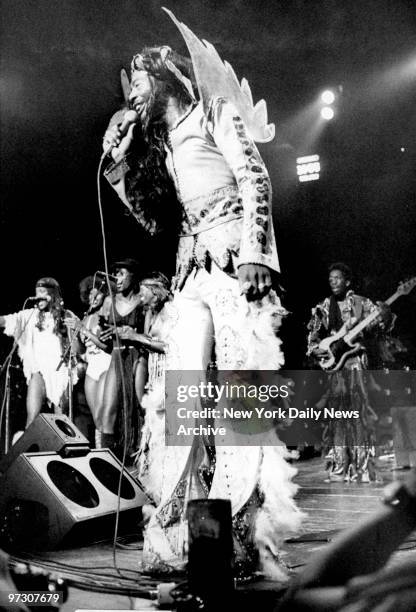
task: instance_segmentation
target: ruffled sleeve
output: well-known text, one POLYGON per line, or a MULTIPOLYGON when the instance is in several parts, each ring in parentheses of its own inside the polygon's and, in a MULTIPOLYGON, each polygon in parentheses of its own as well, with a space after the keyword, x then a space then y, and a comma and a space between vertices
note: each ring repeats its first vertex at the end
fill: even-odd
POLYGON ((19 313, 12 313, 14 314, 5 315, 4 318, 5 323, 4 330, 5 335, 10 336, 14 336, 18 335, 18 328, 20 320, 19 317, 19 313))
POLYGON ((24 340, 23 336, 25 335, 26 328, 29 320, 33 314, 34 309, 29 309, 14 313, 4 316, 5 324, 4 331, 5 335, 13 337, 18 341, 20 340, 24 340))
POLYGON ((4 333, 9 336, 13 337, 18 346, 18 353, 23 363, 23 371, 28 382, 35 366, 33 348, 33 335, 36 318, 35 317, 36 309, 28 309, 4 316, 5 322, 4 333))

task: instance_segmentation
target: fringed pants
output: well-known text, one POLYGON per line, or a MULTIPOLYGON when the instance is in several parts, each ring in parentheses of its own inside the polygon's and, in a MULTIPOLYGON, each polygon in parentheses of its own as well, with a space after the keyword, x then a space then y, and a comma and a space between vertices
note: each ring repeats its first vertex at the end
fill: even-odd
MULTIPOLYGON (((292 499, 296 488, 291 481, 295 471, 285 461, 286 451, 275 435, 276 448, 264 449, 260 446, 236 446, 215 446, 215 465, 201 439, 196 436, 191 447, 165 447, 162 432, 156 433, 157 427, 150 427, 150 437, 139 460, 139 470, 148 482, 160 483, 150 494, 159 503, 146 528, 143 556, 144 569, 165 571, 182 567, 186 559, 187 540, 186 507, 188 501, 197 497, 223 498, 231 500, 234 529, 236 566, 240 572, 253 570, 257 561, 259 544, 256 540, 261 539, 265 564, 272 558, 277 561, 277 548, 283 538, 298 528, 301 516, 292 499), (152 470, 163 470, 163 482, 151 475, 152 470)), ((237 279, 230 277, 213 264, 212 270, 198 269, 192 272, 181 291, 174 296, 172 306, 176 308, 177 318, 168 334, 167 370, 205 371, 214 357, 218 370, 278 370, 284 362, 277 333, 284 312, 274 292, 260 302, 248 304, 245 296, 241 296, 237 279)), ((153 406, 149 395, 146 408, 146 421, 151 419, 151 411, 160 413, 160 407, 153 406)), ((282 578, 283 574, 276 563, 275 576, 282 578)))

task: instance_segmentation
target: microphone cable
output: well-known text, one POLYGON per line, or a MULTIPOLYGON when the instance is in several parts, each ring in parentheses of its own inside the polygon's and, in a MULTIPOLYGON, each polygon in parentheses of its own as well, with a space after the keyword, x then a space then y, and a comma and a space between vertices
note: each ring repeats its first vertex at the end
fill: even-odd
POLYGON ((101 174, 104 161, 110 151, 105 151, 101 156, 98 167, 97 174, 97 195, 99 212, 104 268, 109 296, 111 305, 111 315, 114 323, 116 356, 120 373, 122 394, 123 425, 124 435, 123 453, 121 464, 122 464, 119 478, 117 496, 117 506, 114 530, 113 543, 113 565, 120 577, 124 577, 117 564, 117 543, 121 505, 121 492, 127 453, 127 437, 128 433, 127 414, 127 392, 121 350, 120 339, 115 321, 115 312, 114 295, 110 280, 107 251, 107 245, 101 191, 101 174))

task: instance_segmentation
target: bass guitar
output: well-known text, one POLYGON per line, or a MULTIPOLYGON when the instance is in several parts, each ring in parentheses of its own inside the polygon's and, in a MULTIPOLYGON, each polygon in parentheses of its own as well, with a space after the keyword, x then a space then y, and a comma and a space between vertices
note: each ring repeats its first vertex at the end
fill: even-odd
MULTIPOLYGON (((340 370, 348 359, 363 350, 363 345, 355 339, 365 328, 379 316, 380 310, 376 309, 350 330, 347 323, 346 323, 334 334, 323 339, 319 344, 319 350, 327 352, 327 354, 319 359, 319 365, 325 371, 332 372, 340 370)), ((390 305, 402 295, 407 295, 416 285, 416 276, 408 281, 400 283, 395 293, 386 300, 385 304, 390 305)))

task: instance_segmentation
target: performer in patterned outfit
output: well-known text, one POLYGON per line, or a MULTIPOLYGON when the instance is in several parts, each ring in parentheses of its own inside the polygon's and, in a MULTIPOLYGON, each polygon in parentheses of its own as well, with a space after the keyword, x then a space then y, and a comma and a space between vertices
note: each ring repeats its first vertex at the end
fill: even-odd
MULTIPOLYGON (((268 125, 264 102, 253 108, 250 91, 246 81, 241 87, 218 57, 214 49, 203 44, 169 13, 185 36, 198 80, 198 100, 190 61, 166 47, 146 48, 132 59, 130 103, 140 118, 123 137, 117 124, 111 124, 104 137, 104 148, 112 146, 113 163, 107 167, 106 177, 138 222, 153 234, 163 231, 166 223, 174 231, 171 221, 176 199, 168 186, 166 200, 153 188, 173 181, 180 206, 179 241, 173 299, 169 307, 178 314, 166 338, 166 370, 199 370, 203 379, 214 349, 218 370, 280 369, 284 359, 276 333, 286 312, 272 288, 272 271, 279 271, 271 211, 271 189, 269 177, 253 139, 265 142, 274 138, 274 125, 268 125)), ((196 436, 191 447, 160 447, 159 464, 163 479, 156 509, 147 527, 143 555, 145 568, 165 571, 183 566, 186 556, 186 503, 196 497, 229 498, 232 506, 237 572, 251 572, 260 564, 267 574, 282 578, 285 574, 278 551, 283 538, 298 527, 301 516, 292 499, 296 488, 291 481, 295 471, 285 460, 286 450, 276 437, 274 446, 215 446, 215 468, 203 441, 196 436), (214 472, 209 487, 200 472, 207 466, 214 472)))
MULTIPOLYGON (((353 481, 368 482, 377 480, 377 473, 375 467, 375 437, 374 433, 375 415, 371 409, 367 392, 369 377, 365 372, 368 366, 367 353, 365 349, 347 359, 343 369, 330 375, 328 389, 319 403, 319 407, 323 408, 327 406, 339 410, 358 410, 360 419, 331 419, 326 427, 325 440, 327 458, 328 480, 333 481, 353 481)), ((307 354, 316 360, 325 355, 319 348, 320 341, 338 331, 345 323, 351 329, 377 308, 381 315, 365 329, 360 339, 365 343, 365 338, 391 327, 392 316, 386 306, 379 303, 377 307, 367 298, 356 294, 351 287, 352 275, 350 268, 341 262, 331 265, 329 269, 329 283, 332 295, 312 309, 312 317, 308 325, 308 343, 307 354)))

